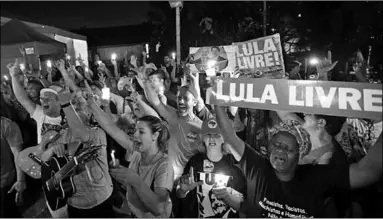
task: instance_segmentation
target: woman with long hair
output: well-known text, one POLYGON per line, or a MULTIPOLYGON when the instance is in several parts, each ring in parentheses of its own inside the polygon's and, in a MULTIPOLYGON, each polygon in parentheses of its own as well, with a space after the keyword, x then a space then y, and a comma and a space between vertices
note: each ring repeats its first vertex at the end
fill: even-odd
POLYGON ((172 205, 169 195, 173 186, 173 170, 168 158, 167 152, 167 147, 170 137, 167 126, 158 118, 153 116, 144 116, 138 119, 135 132, 133 138, 129 136, 116 125, 101 109, 90 96, 88 103, 98 123, 110 136, 126 149, 130 163, 128 168, 120 166, 118 162, 114 162, 110 171, 112 177, 126 188, 127 192, 126 198, 133 217, 145 218, 148 217, 170 217, 171 213, 172 205))

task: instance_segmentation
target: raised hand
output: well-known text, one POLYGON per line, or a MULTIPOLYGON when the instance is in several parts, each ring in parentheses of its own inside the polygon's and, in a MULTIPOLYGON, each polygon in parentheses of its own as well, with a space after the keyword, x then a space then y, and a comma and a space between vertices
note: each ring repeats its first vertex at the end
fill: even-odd
POLYGON ((14 63, 9 63, 7 66, 7 67, 9 71, 10 76, 13 77, 19 75, 23 74, 22 73, 22 72, 19 66, 20 64, 20 60, 17 58, 16 58, 14 63))
POLYGON ((80 64, 81 65, 82 65, 84 60, 82 58, 80 52, 78 56, 76 59, 80 64))
POLYGON ((57 61, 56 60, 55 65, 61 72, 66 71, 65 66, 65 61, 62 59, 61 59, 57 61))
POLYGON ((203 184, 203 181, 196 182, 194 178, 194 172, 193 167, 190 167, 190 169, 189 174, 183 175, 180 179, 180 190, 184 193, 185 193, 194 189, 198 186, 203 184))
POLYGON ((139 67, 137 65, 137 57, 133 55, 132 55, 130 60, 130 64, 134 66, 134 68, 135 68, 139 67))
POLYGON ((354 66, 353 64, 353 69, 357 75, 357 73, 358 73, 362 73, 360 74, 365 75, 366 71, 366 62, 363 56, 363 55, 359 49, 356 55, 356 60, 354 66))
POLYGON ((24 47, 20 47, 22 48, 19 48, 19 51, 22 56, 25 57, 26 53, 24 47))
POLYGON ((194 72, 190 72, 189 70, 188 74, 191 80, 195 83, 199 83, 199 73, 194 72))
POLYGON ((84 80, 85 87, 85 91, 82 93, 85 95, 85 99, 86 99, 88 104, 96 102, 95 97, 95 95, 94 95, 92 90, 87 81, 88 80, 84 80))
POLYGON ((143 58, 144 57, 148 56, 147 55, 146 51, 142 51, 143 58))
POLYGON ((148 63, 150 64, 145 63, 145 67, 146 69, 150 69, 157 70, 157 68, 154 63, 148 63))
POLYGON ((161 45, 159 41, 157 45, 156 43, 156 52, 159 52, 159 47, 160 49, 161 45))
POLYGON ((320 78, 324 76, 335 67, 338 62, 339 61, 332 62, 332 55, 331 51, 328 51, 328 53, 327 57, 320 61, 316 66, 317 71, 320 78))
POLYGON ((58 94, 58 98, 61 104, 65 104, 71 101, 72 98, 72 94, 69 89, 69 86, 65 86, 65 89, 62 89, 58 94))

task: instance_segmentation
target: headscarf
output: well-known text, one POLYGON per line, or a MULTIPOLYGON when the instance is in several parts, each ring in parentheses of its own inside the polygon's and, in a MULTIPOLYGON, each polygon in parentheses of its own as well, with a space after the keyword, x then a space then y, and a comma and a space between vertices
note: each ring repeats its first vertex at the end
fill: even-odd
POLYGON ((289 133, 293 135, 297 140, 299 147, 299 149, 300 159, 307 155, 310 152, 311 148, 311 143, 309 135, 301 126, 297 121, 291 120, 287 120, 280 123, 273 126, 273 127, 269 129, 269 142, 274 135, 281 131, 284 131, 289 133))

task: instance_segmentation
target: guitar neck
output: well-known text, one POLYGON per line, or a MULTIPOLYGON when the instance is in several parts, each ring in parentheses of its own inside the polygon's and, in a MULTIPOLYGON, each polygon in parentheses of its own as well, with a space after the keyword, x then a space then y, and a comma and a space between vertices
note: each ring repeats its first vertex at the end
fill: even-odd
POLYGON ((56 180, 60 181, 70 173, 76 166, 76 164, 74 160, 76 158, 74 158, 68 162, 65 166, 55 173, 55 176, 56 180))

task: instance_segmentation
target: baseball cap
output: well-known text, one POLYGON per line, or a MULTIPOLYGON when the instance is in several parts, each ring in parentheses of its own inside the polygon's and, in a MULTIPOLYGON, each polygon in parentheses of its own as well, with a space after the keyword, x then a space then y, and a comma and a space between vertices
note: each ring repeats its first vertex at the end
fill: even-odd
POLYGON ((186 85, 184 86, 183 86, 179 89, 180 93, 182 91, 188 91, 196 98, 198 97, 197 92, 193 87, 186 85))
POLYGON ((216 118, 212 117, 214 118, 207 119, 209 120, 204 120, 203 125, 202 123, 201 135, 202 137, 208 134, 221 134, 222 136, 222 132, 219 126, 218 125, 218 121, 217 123, 216 118))
POLYGON ((40 92, 40 96, 43 96, 44 93, 48 92, 55 93, 53 94, 58 95, 59 92, 63 90, 63 88, 59 86, 55 85, 52 85, 47 88, 43 88, 40 92))

